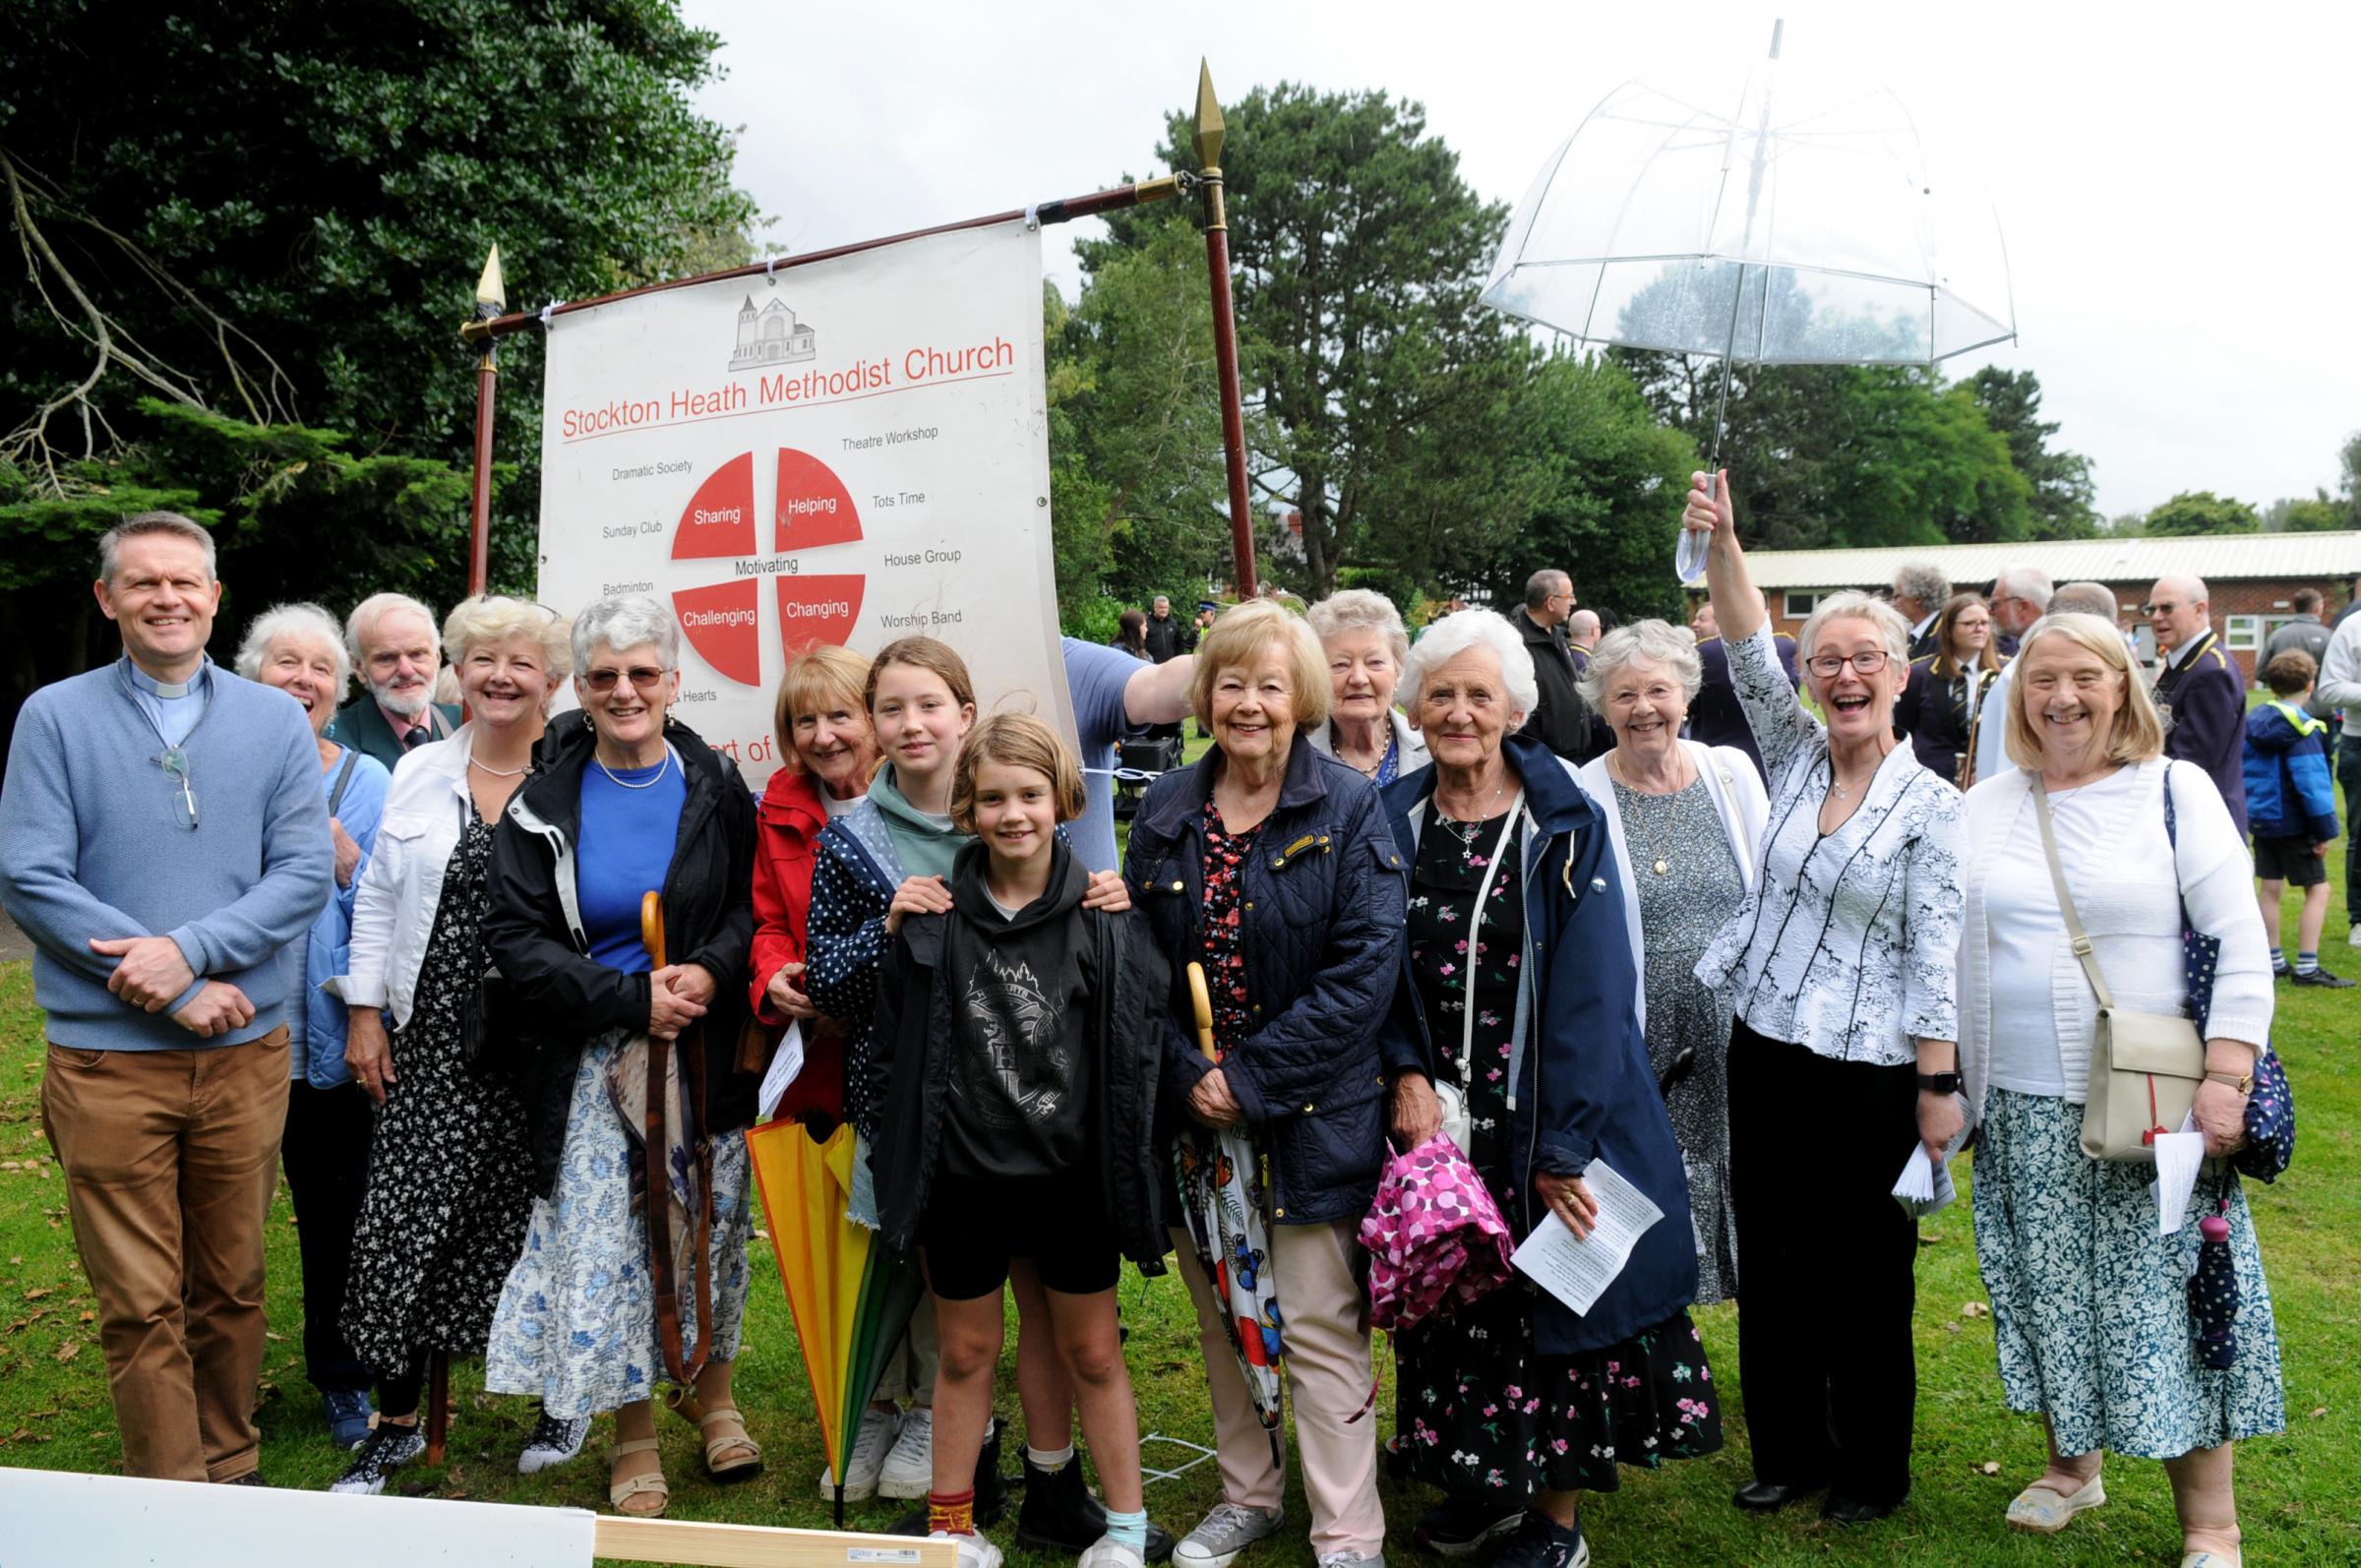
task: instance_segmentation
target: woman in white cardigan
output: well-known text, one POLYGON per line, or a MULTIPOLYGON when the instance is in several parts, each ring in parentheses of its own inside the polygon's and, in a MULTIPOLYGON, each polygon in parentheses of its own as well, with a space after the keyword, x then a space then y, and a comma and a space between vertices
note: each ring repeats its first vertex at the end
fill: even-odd
POLYGON ((1914 1412, 1914 1219, 1891 1197, 1895 1180, 1920 1146, 1939 1156, 1965 1128, 1955 1058, 1962 797, 1895 739, 1892 710, 1907 675, 1908 625, 1888 605, 1854 592, 1828 596, 1799 630, 1799 659, 1824 721, 1805 709, 1778 661, 1771 627, 1736 537, 1725 487, 1694 475, 1683 527, 1710 534, 1708 579, 1733 685, 1762 757, 1770 804, 1748 893, 1698 964, 1696 976, 1734 1003, 1729 1061, 1731 1182, 1745 1281, 1739 1311, 1739 1351, 1755 1478, 1732 1498, 1739 1508, 1772 1511, 1828 1488, 1823 1516, 1848 1526, 1886 1518, 1907 1497, 1914 1412))
POLYGON ((1693 637, 1660 620, 1645 620, 1609 633, 1596 647, 1578 685, 1585 700, 1607 721, 1615 746, 1578 770, 1579 783, 1604 808, 1623 893, 1635 971, 1643 980, 1638 1004, 1650 1058, 1683 1156, 1697 1239, 1699 1278, 1696 1305, 1710 1304, 1738 1294, 1735 1217, 1729 1198, 1727 1058, 1732 1009, 1727 998, 1696 980, 1694 966, 1751 885, 1768 802, 1759 775, 1744 752, 1680 739, 1689 704, 1703 682, 1693 637))
MULTIPOLYGON (((2236 1360, 2226 1370, 2206 1369, 2194 1356, 2186 1291, 2200 1245, 2197 1205, 2177 1236, 2159 1238, 2150 1165, 2089 1160, 2079 1147, 2097 1003, 2070 942, 2040 835, 2035 790, 2046 794, 2067 887, 2117 1007, 2178 1015, 2185 1005, 2182 920, 2220 942, 2196 1116, 2210 1156, 2227 1155, 2242 1142, 2246 1085, 2273 1014, 2267 943, 2250 890, 2251 867, 2239 832, 2206 772, 2162 757, 2162 723, 2112 624, 2073 613, 2046 616, 2026 633, 2005 727, 2010 768, 1969 791, 1961 964, 1961 1063, 1971 1109, 1980 1118, 1972 1206, 1979 1263, 1992 1301, 2001 1375, 2010 1408, 2045 1417, 2048 1467, 2007 1509, 2011 1526, 2047 1535, 2105 1499, 2099 1471, 2105 1451, 2165 1461, 2184 1537, 2184 1568, 2228 1568, 2239 1561, 2231 1442, 2283 1427, 2283 1401, 2270 1301, 2243 1194, 2229 1188, 2230 1246, 2239 1295, 2236 1360)), ((2198 1189, 2209 1198, 2220 1189, 2210 1173, 2198 1189)))

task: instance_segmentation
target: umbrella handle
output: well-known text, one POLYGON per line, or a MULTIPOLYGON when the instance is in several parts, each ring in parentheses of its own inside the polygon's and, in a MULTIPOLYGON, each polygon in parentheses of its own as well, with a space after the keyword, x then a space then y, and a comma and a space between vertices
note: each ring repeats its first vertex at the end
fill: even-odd
POLYGON ((1202 964, 1192 961, 1186 966, 1199 1049, 1208 1060, 1218 1061, 1219 1057, 1214 1039, 1212 1013, 1208 988, 1202 964))
POLYGON ((660 891, 650 890, 643 895, 640 913, 642 939, 653 967, 659 969, 666 967, 665 927, 660 891))

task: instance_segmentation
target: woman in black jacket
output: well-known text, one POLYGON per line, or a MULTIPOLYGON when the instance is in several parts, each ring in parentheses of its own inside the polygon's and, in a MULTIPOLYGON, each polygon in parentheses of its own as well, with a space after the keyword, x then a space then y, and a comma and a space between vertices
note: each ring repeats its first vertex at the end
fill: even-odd
POLYGON ((1895 707, 1895 731, 1909 741, 1920 765, 1964 790, 1973 782, 1970 765, 1976 743, 1975 726, 1986 695, 2003 665, 1994 641, 1995 629, 1989 608, 1978 594, 1968 592, 1955 595, 1941 608, 1931 632, 1937 650, 1912 662, 1906 688, 1895 707))
POLYGON ((660 1514, 669 1497, 655 1451, 651 1398, 657 1381, 695 1382, 673 1402, 703 1428, 707 1472, 720 1481, 752 1478, 761 1461, 729 1393, 746 1299, 749 1176, 744 1140, 729 1135, 752 1121, 756 1083, 734 1069, 752 933, 753 801, 734 764, 665 715, 678 691, 678 630, 673 618, 652 600, 620 598, 595 604, 574 623, 575 686, 582 712, 551 723, 531 777, 512 801, 495 840, 486 935, 505 1008, 526 1037, 522 1085, 538 1194, 522 1253, 502 1291, 485 1370, 488 1390, 538 1394, 556 1417, 617 1412, 611 1502, 633 1516, 660 1514), (641 902, 660 889, 667 963, 657 966, 642 940, 641 902))
MULTIPOLYGON (((1376 1036, 1395 986, 1405 908, 1405 870, 1371 784, 1302 738, 1326 720, 1331 688, 1323 652, 1307 625, 1276 602, 1257 600, 1226 612, 1201 641, 1192 692, 1194 713, 1217 743, 1201 761, 1153 785, 1133 825, 1124 874, 1175 973, 1163 1066, 1166 1170, 1184 1122, 1247 1129, 1270 1180, 1254 1194, 1268 1224, 1271 1256, 1242 1263, 1271 1276, 1286 1323, 1262 1325, 1282 1346, 1317 1555, 1328 1568, 1346 1568, 1381 1555, 1384 1524, 1376 1489, 1375 1422, 1366 1418, 1370 1348, 1364 1297, 1356 1273, 1356 1231, 1372 1198, 1384 1152, 1384 1109, 1376 1036), (1199 1055, 1185 971, 1192 962, 1205 967, 1219 1063, 1199 1055)), ((1181 1272, 1197 1308, 1216 1422, 1224 1499, 1174 1552, 1180 1568, 1219 1568, 1280 1528, 1284 1473, 1278 1448, 1253 1412, 1224 1314, 1184 1230, 1176 1230, 1181 1272)), ((1176 1225, 1180 1221, 1171 1177, 1159 1182, 1176 1225)))

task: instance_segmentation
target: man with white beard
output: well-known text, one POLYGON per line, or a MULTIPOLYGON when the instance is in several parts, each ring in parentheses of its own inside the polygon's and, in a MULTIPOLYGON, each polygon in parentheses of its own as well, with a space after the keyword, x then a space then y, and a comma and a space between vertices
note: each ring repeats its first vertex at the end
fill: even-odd
POLYGON ((461 716, 458 707, 438 705, 432 699, 441 664, 441 637, 433 609, 405 595, 386 591, 363 600, 351 613, 345 625, 345 640, 366 691, 339 710, 327 733, 329 740, 351 747, 393 769, 406 751, 452 734, 461 716))

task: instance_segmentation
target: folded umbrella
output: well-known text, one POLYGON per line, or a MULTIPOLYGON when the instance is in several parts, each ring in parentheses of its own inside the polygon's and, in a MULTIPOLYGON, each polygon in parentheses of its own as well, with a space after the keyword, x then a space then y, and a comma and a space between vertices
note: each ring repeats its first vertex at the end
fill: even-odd
POLYGON ((1372 1258, 1369 1283, 1372 1325, 1390 1332, 1410 1328, 1430 1314, 1446 1315, 1498 1288, 1512 1275, 1510 1232, 1480 1176, 1453 1140, 1439 1133, 1407 1153, 1393 1153, 1381 1175, 1374 1203, 1360 1227, 1359 1238, 1372 1258))

